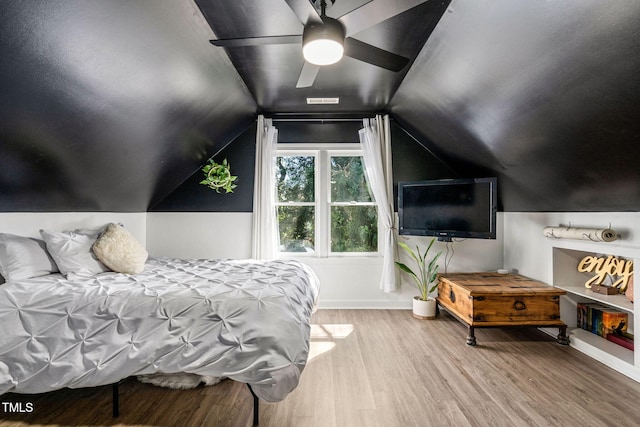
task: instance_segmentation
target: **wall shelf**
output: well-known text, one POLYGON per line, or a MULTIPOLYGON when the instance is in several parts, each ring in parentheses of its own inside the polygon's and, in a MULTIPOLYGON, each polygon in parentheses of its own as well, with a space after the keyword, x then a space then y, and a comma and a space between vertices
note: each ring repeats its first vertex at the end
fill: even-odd
POLYGON ((571 337, 575 340, 579 340, 580 345, 588 346, 583 349, 594 352, 595 355, 599 352, 605 353, 600 357, 595 358, 602 359, 614 358, 621 362, 626 363, 630 365, 634 365, 634 351, 625 348, 621 346, 606 340, 601 337, 590 332, 579 328, 571 329, 571 337))
POLYGON ((570 346, 578 350, 633 379, 640 382, 640 369, 636 367, 634 351, 625 348, 609 341, 597 335, 579 328, 574 328, 569 333, 570 346))
MULTIPOLYGON (((569 243, 564 242, 552 248, 553 272, 553 285, 566 291, 566 295, 562 297, 560 305, 561 319, 567 324, 570 346, 578 350, 635 380, 640 382, 640 351, 636 352, 625 348, 595 334, 577 327, 577 304, 584 302, 595 302, 627 312, 629 316, 628 332, 632 333, 636 330, 640 330, 640 313, 636 314, 635 304, 628 300, 623 294, 605 295, 594 292, 584 286, 585 282, 591 278, 593 274, 577 272, 577 265, 584 256, 605 254, 618 256, 627 259, 633 259, 635 265, 640 257, 640 250, 633 248, 610 247, 594 244, 582 244, 573 246, 569 243)), ((634 297, 639 296, 640 292, 636 292, 634 297)))
POLYGON ((578 286, 556 285, 556 287, 565 290, 569 293, 586 298, 586 299, 594 301, 632 313, 634 312, 634 304, 621 294, 613 295, 605 295, 594 292, 589 289, 584 287, 584 285, 578 286))

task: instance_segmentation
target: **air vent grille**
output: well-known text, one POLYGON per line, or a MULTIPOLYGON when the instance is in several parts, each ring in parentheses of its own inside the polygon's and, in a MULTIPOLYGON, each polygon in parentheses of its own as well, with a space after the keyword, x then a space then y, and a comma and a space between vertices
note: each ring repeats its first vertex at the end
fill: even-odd
POLYGON ((311 105, 314 104, 339 104, 339 98, 337 97, 329 98, 331 97, 327 97, 323 98, 307 98, 307 104, 311 105))

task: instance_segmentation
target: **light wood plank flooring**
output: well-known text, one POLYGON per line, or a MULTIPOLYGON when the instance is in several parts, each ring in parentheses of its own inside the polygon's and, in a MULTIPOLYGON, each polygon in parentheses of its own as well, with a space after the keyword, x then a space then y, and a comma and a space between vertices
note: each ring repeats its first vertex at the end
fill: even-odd
MULTIPOLYGON (((412 318, 409 311, 387 310, 319 310, 313 317, 312 355, 297 389, 283 401, 276 404, 260 403, 260 426, 327 427, 466 426, 640 426, 640 384, 612 370, 571 348, 556 344, 553 339, 534 328, 476 329, 478 347, 465 346, 466 328, 446 313, 431 321, 420 321, 412 318)), ((34 396, 7 394, 0 397, 2 402, 31 402, 35 408, 32 413, 6 414, 0 406, 0 426, 66 425, 151 426, 250 426, 252 419, 252 401, 246 385, 228 381, 215 386, 184 391, 166 390, 128 379, 121 386, 121 417, 111 418, 111 388, 65 390, 34 396)))

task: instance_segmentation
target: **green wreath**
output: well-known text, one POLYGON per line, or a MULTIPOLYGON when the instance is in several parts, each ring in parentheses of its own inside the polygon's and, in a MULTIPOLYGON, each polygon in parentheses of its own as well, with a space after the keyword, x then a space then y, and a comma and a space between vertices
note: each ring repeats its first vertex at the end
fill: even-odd
POLYGON ((206 178, 199 183, 205 185, 219 193, 222 188, 228 193, 232 193, 233 189, 237 187, 234 183, 238 177, 231 175, 230 166, 225 158, 221 164, 216 163, 213 159, 209 159, 209 163, 202 168, 202 171, 206 178))

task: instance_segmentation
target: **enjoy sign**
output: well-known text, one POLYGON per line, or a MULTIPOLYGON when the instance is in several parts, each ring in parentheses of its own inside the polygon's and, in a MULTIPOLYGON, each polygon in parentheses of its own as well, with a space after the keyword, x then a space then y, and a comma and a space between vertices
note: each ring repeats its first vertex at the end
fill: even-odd
POLYGON ((633 260, 626 260, 610 255, 601 257, 593 256, 585 256, 579 263, 577 268, 579 272, 584 272, 595 273, 595 276, 585 282, 585 287, 590 288, 594 285, 602 285, 607 276, 611 276, 613 282, 608 286, 617 287, 623 292, 626 288, 630 278, 633 274, 633 260))

